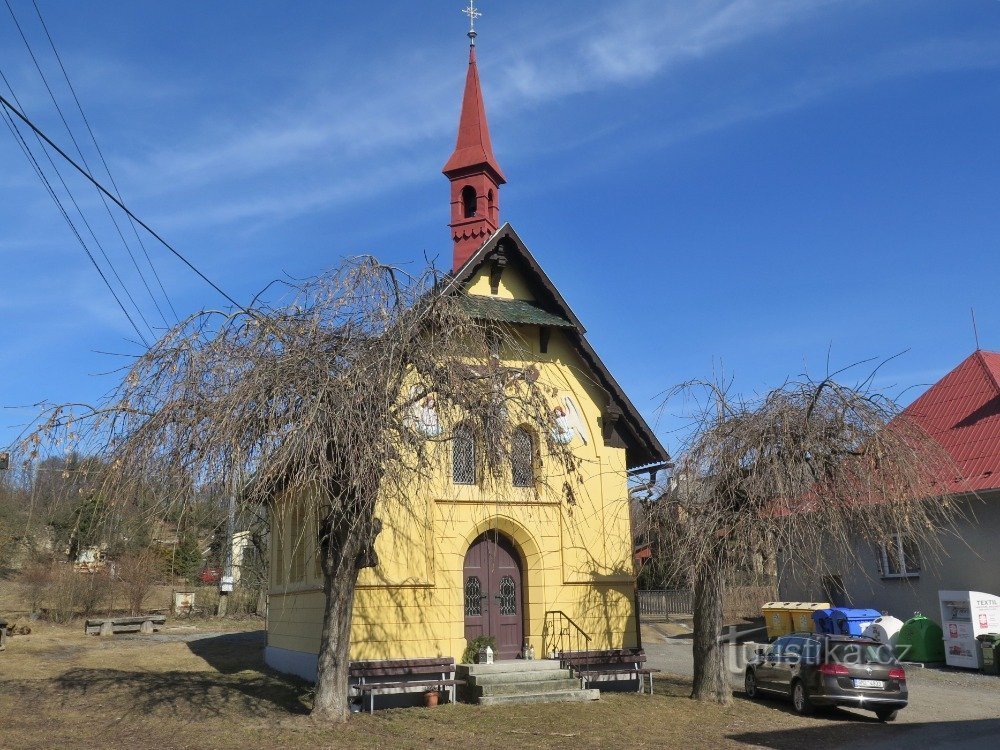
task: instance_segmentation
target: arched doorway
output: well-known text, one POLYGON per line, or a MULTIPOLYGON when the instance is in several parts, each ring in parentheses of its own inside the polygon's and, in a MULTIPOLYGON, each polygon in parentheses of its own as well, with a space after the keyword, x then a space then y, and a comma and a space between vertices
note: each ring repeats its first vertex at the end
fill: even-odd
POLYGON ((509 539, 495 531, 488 531, 473 541, 465 557, 463 578, 465 638, 471 640, 481 635, 493 635, 498 645, 496 659, 514 659, 520 653, 524 639, 523 622, 523 572, 518 552, 509 539))

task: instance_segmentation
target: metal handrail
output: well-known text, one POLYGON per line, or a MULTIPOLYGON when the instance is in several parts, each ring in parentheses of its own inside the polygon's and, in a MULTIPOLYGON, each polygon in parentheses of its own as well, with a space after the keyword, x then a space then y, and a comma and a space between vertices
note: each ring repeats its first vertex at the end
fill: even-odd
MULTIPOLYGON (((592 637, 585 631, 570 617, 563 610, 550 610, 545 612, 545 627, 547 632, 543 634, 551 643, 551 649, 546 648, 546 653, 555 653, 559 655, 566 651, 583 651, 587 650, 592 637), (565 648, 564 637, 570 641, 571 648, 565 648), (560 626, 556 627, 557 616, 560 621, 560 626), (558 638, 558 648, 556 643, 558 638)), ((543 647, 550 645, 543 642, 543 647)))

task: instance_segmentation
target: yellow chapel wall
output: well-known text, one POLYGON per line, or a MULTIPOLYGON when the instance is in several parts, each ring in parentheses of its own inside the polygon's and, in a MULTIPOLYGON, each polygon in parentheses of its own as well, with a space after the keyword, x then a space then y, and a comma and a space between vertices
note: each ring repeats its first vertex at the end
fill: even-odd
MULTIPOLYGON (((599 418, 607 397, 602 389, 591 381, 570 340, 555 331, 546 354, 537 352, 537 332, 527 331, 523 340, 534 347, 531 360, 539 365, 542 380, 557 389, 557 401, 567 394, 579 406, 589 442, 575 438, 574 453, 581 459, 580 480, 573 482, 574 504, 568 503, 562 490, 562 478, 545 474, 544 456, 541 471, 548 483, 536 489, 513 488, 502 500, 494 501, 479 488, 451 485, 448 442, 441 444, 441 478, 431 486, 416 487, 409 503, 386 503, 379 512, 384 527, 376 543, 380 565, 360 572, 352 629, 351 659, 416 658, 430 656, 461 656, 465 647, 463 565, 468 546, 481 532, 494 528, 512 538, 521 553, 524 578, 525 636, 541 655, 553 647, 601 649, 636 645, 632 543, 627 497, 625 450, 604 446, 599 418), (557 641, 551 635, 555 621, 566 616, 591 638, 557 641)), ((291 529, 300 519, 287 518, 273 536, 284 538, 283 548, 272 544, 272 581, 268 619, 268 646, 311 653, 318 653, 323 612, 323 593, 314 555, 314 533, 298 534, 291 529), (290 582, 278 572, 292 563, 295 551, 311 562, 305 565, 305 580, 290 582)), ((508 270, 498 291, 513 298, 531 299, 525 284, 508 270)), ((472 281, 469 289, 482 293, 483 278, 472 281)))

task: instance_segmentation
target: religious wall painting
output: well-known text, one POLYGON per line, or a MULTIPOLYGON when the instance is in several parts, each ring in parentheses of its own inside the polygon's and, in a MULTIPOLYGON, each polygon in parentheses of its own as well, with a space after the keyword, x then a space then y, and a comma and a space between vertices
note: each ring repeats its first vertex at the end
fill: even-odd
POLYGON ((553 409, 552 414, 554 425, 551 430, 552 439, 559 445, 570 445, 577 436, 585 445, 589 445, 589 434, 587 430, 580 410, 571 396, 565 394, 553 409))
POLYGON ((411 417, 414 428, 420 433, 428 438, 438 437, 442 432, 441 425, 434 394, 426 394, 419 398, 423 387, 414 385, 411 389, 411 397, 413 401, 411 417))

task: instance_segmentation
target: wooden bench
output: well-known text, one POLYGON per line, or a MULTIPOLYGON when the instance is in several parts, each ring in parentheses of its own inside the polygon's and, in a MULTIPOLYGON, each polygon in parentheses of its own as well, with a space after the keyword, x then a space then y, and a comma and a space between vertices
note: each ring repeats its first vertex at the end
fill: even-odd
POLYGON ((370 714, 374 709, 374 697, 376 693, 390 690, 405 692, 412 688, 448 688, 450 702, 454 703, 456 698, 456 686, 464 684, 464 680, 455 680, 455 658, 425 658, 402 660, 365 661, 352 662, 349 669, 350 677, 359 681, 349 686, 361 696, 368 695, 370 714))
POLYGON ((661 670, 645 666, 646 656, 642 649, 610 649, 608 650, 576 651, 561 652, 560 657, 562 665, 573 670, 581 680, 581 685, 585 688, 589 682, 600 676, 625 675, 633 676, 639 680, 639 693, 644 692, 645 678, 649 680, 649 695, 653 693, 653 674, 661 670))
POLYGON ((85 633, 103 635, 127 633, 151 633, 166 623, 165 615, 150 614, 133 617, 124 617, 108 619, 88 619, 85 623, 85 633))

